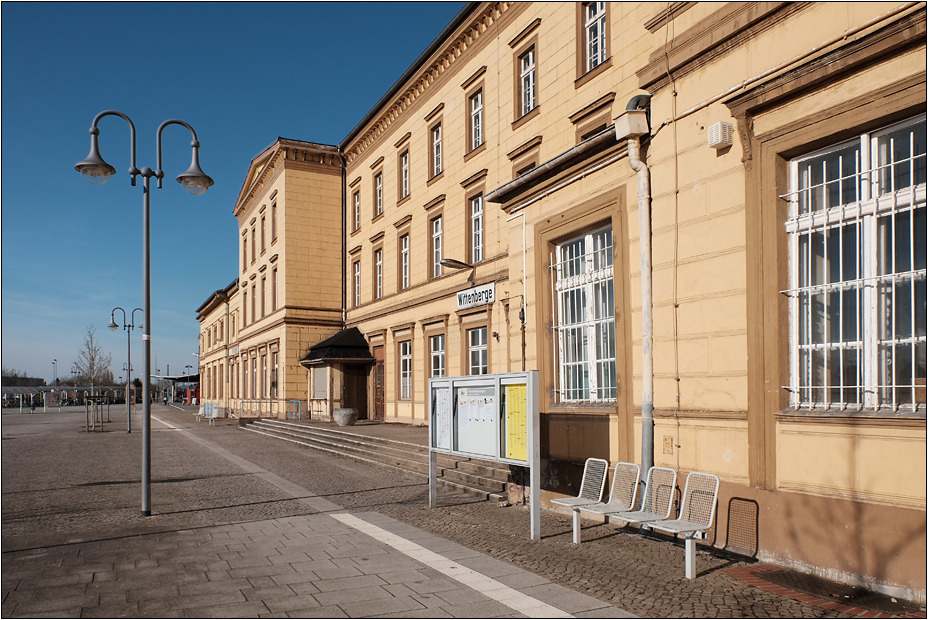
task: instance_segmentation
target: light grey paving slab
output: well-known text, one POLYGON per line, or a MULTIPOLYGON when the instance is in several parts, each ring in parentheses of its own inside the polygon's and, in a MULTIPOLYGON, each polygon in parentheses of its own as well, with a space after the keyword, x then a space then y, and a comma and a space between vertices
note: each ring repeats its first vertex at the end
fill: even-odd
POLYGON ((210 605, 199 607, 184 607, 184 617, 193 618, 253 618, 269 611, 265 605, 261 602, 250 601, 246 602, 215 605, 210 605))
POLYGON ((385 581, 376 575, 358 575, 360 576, 342 577, 317 581, 313 584, 322 592, 330 592, 353 589, 371 587, 379 587, 387 584, 385 581))
POLYGON ((355 618, 361 617, 366 618, 373 617, 388 613, 397 613, 423 609, 422 605, 411 597, 400 597, 392 596, 389 598, 368 600, 364 601, 353 601, 344 603, 339 605, 348 616, 355 618))
POLYGON ((313 595, 322 605, 339 605, 356 601, 392 598, 392 595, 382 587, 374 586, 369 587, 346 589, 334 591, 321 592, 313 595))

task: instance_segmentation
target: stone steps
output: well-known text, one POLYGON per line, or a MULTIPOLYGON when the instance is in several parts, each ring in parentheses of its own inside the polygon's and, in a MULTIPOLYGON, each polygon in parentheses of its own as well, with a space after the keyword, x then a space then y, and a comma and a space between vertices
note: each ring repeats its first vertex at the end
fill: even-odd
MULTIPOLYGON (((243 429, 298 444, 323 452, 428 477, 428 448, 422 445, 275 419, 256 419, 244 425, 243 429)), ((509 470, 507 466, 475 459, 440 454, 437 459, 438 469, 438 483, 468 495, 502 503, 508 501, 507 484, 509 477, 509 470)))

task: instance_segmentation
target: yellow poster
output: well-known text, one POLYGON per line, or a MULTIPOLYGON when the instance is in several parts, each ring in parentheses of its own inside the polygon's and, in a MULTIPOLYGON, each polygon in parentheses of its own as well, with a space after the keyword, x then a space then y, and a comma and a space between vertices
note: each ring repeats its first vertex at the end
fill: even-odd
POLYGON ((525 383, 520 385, 506 385, 506 457, 510 459, 527 461, 527 392, 525 383))

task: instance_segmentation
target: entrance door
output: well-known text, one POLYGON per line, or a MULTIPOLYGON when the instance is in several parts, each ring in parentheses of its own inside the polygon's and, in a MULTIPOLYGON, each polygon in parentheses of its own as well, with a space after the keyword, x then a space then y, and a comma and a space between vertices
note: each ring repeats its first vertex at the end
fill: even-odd
POLYGON ((367 387, 366 366, 346 366, 344 369, 344 402, 346 407, 358 409, 359 419, 368 419, 367 387))
POLYGON ((373 419, 381 421, 385 420, 385 408, 384 404, 385 396, 385 384, 384 380, 385 370, 385 355, 383 346, 373 347, 373 354, 375 359, 374 372, 374 404, 373 419))

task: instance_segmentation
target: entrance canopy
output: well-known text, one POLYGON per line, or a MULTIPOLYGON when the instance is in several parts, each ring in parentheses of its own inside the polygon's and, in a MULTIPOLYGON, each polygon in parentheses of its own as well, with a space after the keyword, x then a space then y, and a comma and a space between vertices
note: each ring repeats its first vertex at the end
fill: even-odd
POLYGON ((327 364, 341 363, 354 364, 366 364, 373 365, 375 360, 369 349, 366 339, 357 327, 353 327, 341 331, 330 337, 312 346, 305 357, 299 363, 305 367, 327 364))

